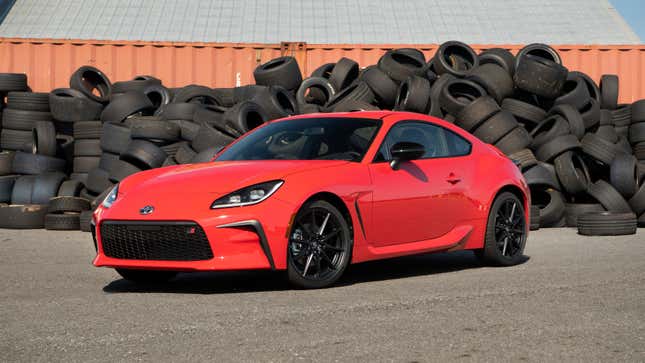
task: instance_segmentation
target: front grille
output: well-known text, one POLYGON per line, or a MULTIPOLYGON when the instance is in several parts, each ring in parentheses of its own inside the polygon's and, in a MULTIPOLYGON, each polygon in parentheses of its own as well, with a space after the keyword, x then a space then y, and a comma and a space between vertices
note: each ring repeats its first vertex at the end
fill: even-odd
POLYGON ((197 223, 187 222, 137 222, 115 221, 104 221, 100 227, 102 248, 105 255, 111 257, 121 259, 151 260, 189 261, 207 260, 213 258, 212 250, 203 229, 197 223))

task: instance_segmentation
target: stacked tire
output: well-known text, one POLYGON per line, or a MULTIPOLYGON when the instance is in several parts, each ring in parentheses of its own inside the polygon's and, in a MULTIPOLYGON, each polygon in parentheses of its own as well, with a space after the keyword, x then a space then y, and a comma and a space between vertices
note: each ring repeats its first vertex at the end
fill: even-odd
POLYGON ((639 100, 632 104, 630 110, 630 123, 628 127, 628 137, 632 148, 633 154, 637 161, 638 184, 637 189, 634 193, 628 200, 629 204, 638 217, 638 226, 645 226, 645 100, 639 100))
POLYGON ((44 224, 44 215, 50 198, 56 195, 60 186, 67 176, 63 173, 66 161, 49 155, 28 153, 21 151, 1 151, 0 156, 0 201, 2 211, 0 215, 0 228, 42 228, 44 224))
POLYGON ((49 106, 49 93, 31 93, 27 84, 27 77, 23 74, 0 74, 0 92, 2 96, 3 120, 0 135, 0 146, 4 151, 0 152, 0 228, 42 228, 49 199, 56 194, 60 185, 65 178, 66 162, 60 158, 60 147, 49 106))
POLYGON ((53 119, 49 111, 48 98, 48 93, 14 92, 9 92, 7 96, 7 104, 3 112, 2 128, 0 146, 5 150, 21 150, 31 152, 32 147, 36 147, 38 145, 32 145, 32 131, 38 123, 44 122, 51 123, 53 119))
MULTIPOLYGON (((6 100, 8 93, 16 92, 16 94, 28 91, 27 78, 25 74, 3 73, 0 76, 0 111, 2 111, 2 121, 0 133, 0 149, 7 150, 22 150, 31 140, 31 129, 35 120, 43 119, 40 113, 33 114, 30 110, 25 110, 22 108, 29 108, 29 104, 25 105, 19 102, 13 104, 9 110, 6 100)), ((15 101, 20 98, 13 97, 15 101)))
POLYGON ((45 214, 44 225, 45 229, 50 230, 78 230, 81 228, 80 213, 90 210, 90 203, 87 199, 73 196, 59 196, 50 199, 46 216, 45 214))
POLYGON ((70 179, 79 181, 85 185, 87 184, 88 176, 89 172, 93 169, 99 167, 102 160, 102 151, 100 146, 103 124, 99 121, 78 121, 73 123, 74 149, 73 167, 70 179))

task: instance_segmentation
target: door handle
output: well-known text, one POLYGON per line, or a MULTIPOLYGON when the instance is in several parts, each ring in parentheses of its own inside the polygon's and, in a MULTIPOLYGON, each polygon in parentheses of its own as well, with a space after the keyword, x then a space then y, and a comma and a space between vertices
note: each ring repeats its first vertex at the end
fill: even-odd
POLYGON ((454 173, 450 173, 447 178, 446 181, 452 185, 454 185, 460 182, 461 180, 461 178, 457 177, 454 173))

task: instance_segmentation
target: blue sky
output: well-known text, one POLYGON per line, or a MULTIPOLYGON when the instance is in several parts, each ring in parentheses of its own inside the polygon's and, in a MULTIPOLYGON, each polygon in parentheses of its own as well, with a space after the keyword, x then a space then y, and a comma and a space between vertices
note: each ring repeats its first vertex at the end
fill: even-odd
POLYGON ((615 7, 640 38, 642 42, 645 42, 645 0, 610 0, 611 4, 615 7))

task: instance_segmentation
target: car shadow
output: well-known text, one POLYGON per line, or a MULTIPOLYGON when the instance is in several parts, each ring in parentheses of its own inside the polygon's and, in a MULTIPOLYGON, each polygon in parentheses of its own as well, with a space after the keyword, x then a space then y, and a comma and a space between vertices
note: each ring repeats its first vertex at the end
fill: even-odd
POLYGON ((400 164, 399 169, 404 171, 408 173, 417 179, 422 182, 428 182, 428 178, 425 174, 422 169, 421 169, 416 165, 412 163, 408 162, 404 162, 400 164))
MULTIPOLYGON (((290 290, 294 288, 287 282, 286 272, 258 270, 258 271, 197 272, 181 273, 169 282, 157 284, 139 284, 122 279, 114 280, 102 288, 105 293, 170 293, 193 294, 214 294, 239 293, 290 290)), ((342 278, 330 288, 345 286, 369 282, 391 280, 413 277, 449 273, 464 270, 486 267, 469 251, 458 251, 456 252, 419 255, 402 257, 361 263, 349 266, 342 278)), ((524 263, 529 260, 530 256, 524 256, 524 263)))

